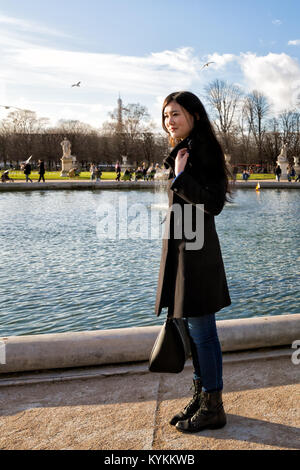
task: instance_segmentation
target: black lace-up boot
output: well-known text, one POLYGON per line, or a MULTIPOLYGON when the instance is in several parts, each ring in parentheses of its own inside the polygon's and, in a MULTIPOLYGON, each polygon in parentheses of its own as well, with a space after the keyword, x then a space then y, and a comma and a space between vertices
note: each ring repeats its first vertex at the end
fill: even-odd
POLYGON ((200 407, 200 400, 202 388, 202 384, 201 379, 196 379, 198 380, 193 380, 193 385, 192 387, 194 391, 193 397, 191 401, 187 404, 183 411, 182 411, 177 414, 170 420, 170 424, 175 426, 179 421, 188 419, 188 418, 192 417, 195 413, 200 407))
POLYGON ((187 419, 178 421, 176 425, 176 429, 183 432, 198 432, 205 429, 218 429, 224 427, 226 424, 226 417, 223 406, 222 399, 222 391, 216 391, 211 393, 202 391, 200 401, 200 407, 193 416, 187 419))

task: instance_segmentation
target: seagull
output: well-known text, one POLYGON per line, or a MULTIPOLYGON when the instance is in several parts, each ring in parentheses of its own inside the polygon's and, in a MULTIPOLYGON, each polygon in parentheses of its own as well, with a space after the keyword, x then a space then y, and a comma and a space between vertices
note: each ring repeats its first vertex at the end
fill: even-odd
POLYGON ((211 64, 216 62, 206 62, 208 63, 204 64, 200 70, 201 70, 205 67, 207 67, 211 64))
POLYGON ((71 87, 80 87, 81 81, 78 82, 78 83, 71 85, 71 87))

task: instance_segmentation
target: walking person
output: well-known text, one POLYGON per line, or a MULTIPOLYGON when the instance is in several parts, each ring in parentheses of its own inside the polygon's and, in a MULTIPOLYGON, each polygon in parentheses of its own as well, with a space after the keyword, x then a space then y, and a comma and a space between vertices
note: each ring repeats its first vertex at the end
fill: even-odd
POLYGON ((279 182, 280 182, 280 179, 282 171, 280 165, 278 164, 275 169, 276 180, 279 182))
POLYGON ((231 304, 218 236, 216 231, 214 217, 220 214, 226 201, 230 201, 229 179, 230 175, 226 166, 224 154, 211 126, 208 116, 200 100, 192 93, 183 91, 170 94, 163 103, 162 116, 162 126, 169 136, 169 140, 173 148, 169 156, 164 159, 164 165, 169 171, 168 185, 169 209, 162 245, 162 252, 156 298, 155 312, 158 317, 164 307, 168 307, 168 317, 184 318, 189 332, 194 370, 193 382, 194 394, 192 399, 185 408, 171 419, 170 424, 176 426, 177 430, 184 432, 196 432, 206 429, 215 429, 223 427, 227 422, 222 400, 223 381, 222 374, 222 354, 216 326, 215 313, 231 304), (204 243, 201 249, 190 249, 190 238, 185 236, 187 222, 195 229, 198 204, 204 204, 204 243), (191 217, 184 218, 185 213, 178 216, 178 211, 172 210, 173 204, 181 207, 183 213, 187 204, 191 212, 191 217), (181 237, 174 237, 174 229, 180 223, 183 228, 181 237))
POLYGON ((100 165, 98 165, 98 167, 96 169, 96 182, 101 181, 102 171, 100 165))
POLYGON ((89 168, 90 174, 90 180, 93 181, 95 179, 96 175, 96 168, 94 164, 92 163, 90 166, 90 170, 89 168))
POLYGON ((146 164, 147 163, 143 162, 142 167, 143 180, 145 181, 147 178, 147 169, 148 169, 146 164))
POLYGON ((29 182, 33 183, 33 181, 30 177, 29 175, 31 174, 31 167, 30 163, 25 163, 24 169, 24 173, 26 178, 26 182, 31 181, 29 182))
POLYGON ((121 172, 121 168, 119 162, 120 161, 118 161, 115 166, 115 171, 117 175, 115 179, 116 181, 120 181, 121 172))
POLYGON ((41 160, 39 160, 39 170, 38 172, 40 176, 39 177, 38 183, 39 182, 41 181, 41 178, 45 184, 45 180, 44 176, 45 172, 44 162, 41 160))

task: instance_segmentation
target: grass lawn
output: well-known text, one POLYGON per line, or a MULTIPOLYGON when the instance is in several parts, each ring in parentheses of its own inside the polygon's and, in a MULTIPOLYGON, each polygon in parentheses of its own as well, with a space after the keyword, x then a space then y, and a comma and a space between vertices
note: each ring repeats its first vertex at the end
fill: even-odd
MULTIPOLYGON (((45 180, 69 180, 69 177, 60 177, 60 171, 54 171, 50 172, 45 172, 45 180)), ((263 179, 275 180, 275 174, 252 174, 248 180, 265 180, 263 179)), ((23 171, 13 171, 13 170, 9 172, 9 176, 13 179, 18 180, 25 180, 25 176, 23 171)), ((115 172, 103 172, 101 179, 104 180, 113 180, 117 177, 115 172)), ((81 172, 79 177, 70 178, 73 180, 90 180, 90 172, 81 172)), ((39 180, 39 175, 37 171, 32 171, 30 178, 34 180, 39 180)), ((242 174, 238 174, 237 177, 238 180, 242 180, 242 174)), ((121 175, 123 176, 123 172, 121 175)))
MULTIPOLYGON (((81 172, 80 176, 72 178, 66 177, 60 177, 60 171, 54 171, 48 172, 46 171, 45 175, 45 180, 71 180, 69 179, 76 180, 90 180, 90 172, 81 172)), ((15 171, 11 170, 13 171, 9 171, 9 175, 12 179, 19 180, 24 180, 26 179, 23 171, 15 171)), ((107 180, 116 178, 116 174, 113 172, 103 172, 101 179, 107 180)), ((39 175, 37 171, 32 171, 30 175, 29 175, 32 180, 39 180, 39 175)))
MULTIPOLYGON (((264 174, 262 173, 254 174, 255 173, 251 174, 249 178, 248 177, 248 181, 251 180, 275 180, 275 174, 264 174)), ((242 174, 238 174, 237 177, 238 180, 242 180, 242 174)))

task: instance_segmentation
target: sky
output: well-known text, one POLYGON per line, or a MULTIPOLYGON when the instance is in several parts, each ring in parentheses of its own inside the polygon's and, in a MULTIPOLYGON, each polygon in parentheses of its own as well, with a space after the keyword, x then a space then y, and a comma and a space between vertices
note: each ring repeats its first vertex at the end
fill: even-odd
MULTIPOLYGON (((0 105, 17 107, 35 111, 39 117, 47 117, 54 126, 61 119, 80 120, 98 128, 108 119, 108 113, 116 107, 119 92, 124 103, 139 103, 146 106, 159 130, 162 101, 170 92, 181 90, 190 90, 204 100, 204 87, 216 78, 239 85, 245 93, 255 89, 265 94, 269 100, 274 114, 295 107, 300 90, 300 0, 294 0, 160 0, 52 0, 48 3, 41 0, 0 0, 0 105), (71 84, 82 81, 80 87, 72 88, 71 84), (207 67, 202 68, 207 61, 215 62, 207 67)), ((0 107, 0 120, 9 112, 0 107)))

